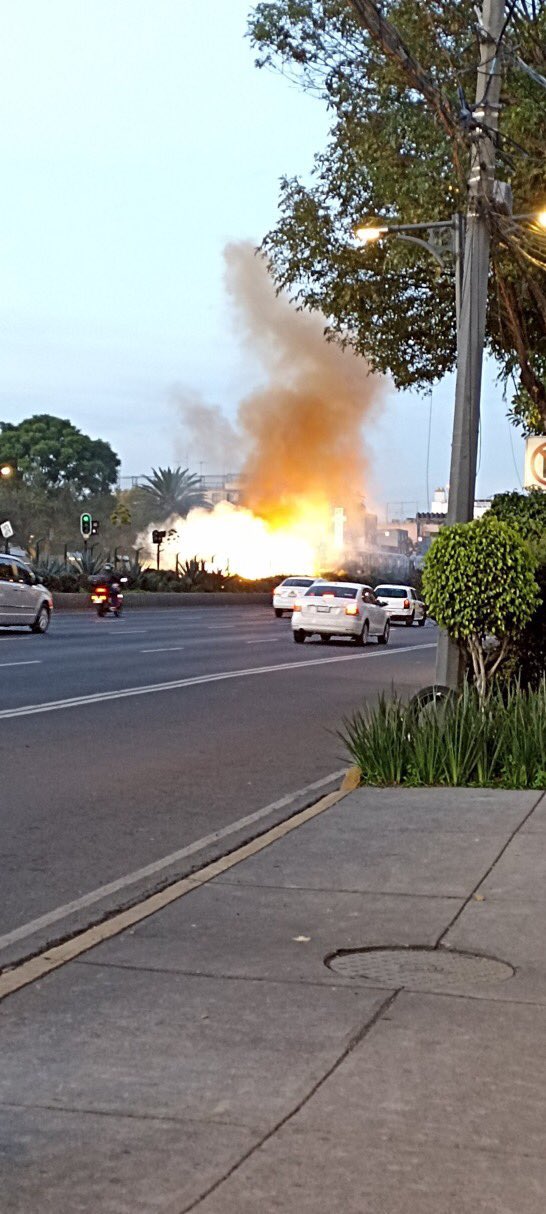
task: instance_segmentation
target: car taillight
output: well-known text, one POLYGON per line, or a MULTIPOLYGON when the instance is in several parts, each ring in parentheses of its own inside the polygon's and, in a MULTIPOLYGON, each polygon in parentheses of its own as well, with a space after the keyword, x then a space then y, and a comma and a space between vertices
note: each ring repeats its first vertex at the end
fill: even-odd
POLYGON ((345 609, 345 614, 349 616, 357 616, 359 613, 359 609, 357 604, 349 604, 345 609))
POLYGON ((292 607, 293 612, 301 611, 302 607, 301 603, 295 602, 293 605, 293 609, 292 607))
POLYGON ((405 599, 404 602, 404 609, 409 609, 410 607, 410 603, 409 599, 405 599))

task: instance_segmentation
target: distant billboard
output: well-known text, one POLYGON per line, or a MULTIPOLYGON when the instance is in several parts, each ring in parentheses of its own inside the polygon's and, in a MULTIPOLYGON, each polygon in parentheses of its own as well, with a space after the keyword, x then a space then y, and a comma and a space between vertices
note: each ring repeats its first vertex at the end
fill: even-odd
POLYGON ((526 442, 524 483, 526 488, 536 488, 546 491, 546 435, 529 437, 526 442))

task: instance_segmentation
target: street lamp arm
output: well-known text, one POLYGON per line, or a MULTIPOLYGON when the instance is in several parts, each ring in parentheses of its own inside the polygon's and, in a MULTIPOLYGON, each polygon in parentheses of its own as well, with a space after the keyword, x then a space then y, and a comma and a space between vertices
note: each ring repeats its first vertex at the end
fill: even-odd
MULTIPOLYGON (((447 269, 444 261, 437 249, 430 243, 419 237, 408 235, 398 230, 395 235, 401 240, 415 244, 423 248, 433 256, 442 270, 447 269)), ((452 226, 450 224, 445 226, 452 226)), ((395 229, 389 229, 392 231, 395 229)))

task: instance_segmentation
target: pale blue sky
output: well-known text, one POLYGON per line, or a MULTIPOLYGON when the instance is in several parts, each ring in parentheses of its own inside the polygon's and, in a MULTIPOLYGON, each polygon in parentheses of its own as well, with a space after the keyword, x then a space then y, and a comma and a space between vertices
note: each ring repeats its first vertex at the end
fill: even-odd
MULTIPOLYGON (((182 445, 171 394, 178 383, 233 412, 239 396, 251 390, 257 372, 236 342, 224 293, 222 251, 227 240, 259 240, 275 220, 280 174, 307 173, 327 131, 325 108, 275 74, 257 71, 244 33, 249 0, 19 0, 3 9, 0 84, 0 157, 2 165, 0 418, 15 421, 36 411, 68 416, 87 433, 108 439, 120 454, 125 475, 179 459, 182 445)), ((428 399, 392 394, 383 416, 366 435, 377 457, 376 499, 424 502, 428 399)), ((485 397, 479 493, 518 486, 504 406, 489 374, 485 397)), ((434 389, 430 488, 448 477, 452 382, 434 389)), ((512 433, 518 476, 522 465, 522 441, 512 433)))

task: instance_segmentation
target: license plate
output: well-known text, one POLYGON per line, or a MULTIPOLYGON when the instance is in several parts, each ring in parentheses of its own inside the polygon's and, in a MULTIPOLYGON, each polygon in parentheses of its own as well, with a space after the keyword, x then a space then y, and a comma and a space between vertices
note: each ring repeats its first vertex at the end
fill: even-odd
POLYGON ((317 608, 318 613, 319 612, 329 612, 330 610, 329 606, 321 605, 320 604, 317 608))

